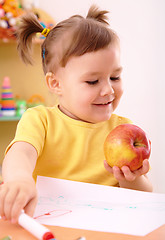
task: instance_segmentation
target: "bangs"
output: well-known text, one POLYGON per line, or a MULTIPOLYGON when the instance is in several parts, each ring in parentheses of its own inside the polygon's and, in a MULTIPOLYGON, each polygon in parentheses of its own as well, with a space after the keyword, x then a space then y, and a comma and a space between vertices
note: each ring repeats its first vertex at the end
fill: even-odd
POLYGON ((63 53, 63 55, 60 63, 62 67, 64 67, 71 56, 80 56, 86 53, 92 52, 101 49, 105 48, 111 43, 115 41, 117 41, 118 38, 116 34, 110 29, 106 27, 101 23, 99 23, 95 21, 92 20, 94 19, 86 19, 86 21, 79 21, 78 25, 72 33, 71 41, 69 41, 69 44, 63 53))

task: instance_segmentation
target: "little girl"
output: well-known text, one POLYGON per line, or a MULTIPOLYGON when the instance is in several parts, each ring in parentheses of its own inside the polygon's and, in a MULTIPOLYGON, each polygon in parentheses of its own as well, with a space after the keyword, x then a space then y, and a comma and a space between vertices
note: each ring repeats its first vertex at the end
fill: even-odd
POLYGON ((2 170, 4 183, 0 187, 0 214, 3 219, 11 220, 12 223, 16 222, 22 208, 27 214, 33 215, 37 201, 37 194, 35 183, 37 175, 39 175, 58 178, 121 187, 146 191, 152 191, 152 186, 148 179, 145 175, 149 169, 148 159, 144 160, 143 166, 138 170, 133 172, 125 165, 121 170, 117 167, 112 168, 106 163, 103 150, 104 141, 109 132, 115 127, 120 124, 127 123, 132 123, 129 119, 112 114, 118 105, 123 92, 121 75, 122 69, 120 62, 120 49, 118 37, 114 31, 109 28, 106 15, 108 11, 100 11, 97 7, 93 6, 90 9, 86 18, 78 15, 73 16, 66 20, 59 23, 51 30, 42 27, 35 16, 31 14, 23 16, 17 33, 18 41, 18 50, 22 60, 26 63, 32 63, 30 52, 32 43, 33 36, 40 31, 45 37, 42 47, 42 59, 43 69, 46 76, 46 83, 51 92, 58 96, 58 104, 53 107, 38 106, 27 110, 22 117, 17 127, 16 135, 14 139, 7 148, 2 170))

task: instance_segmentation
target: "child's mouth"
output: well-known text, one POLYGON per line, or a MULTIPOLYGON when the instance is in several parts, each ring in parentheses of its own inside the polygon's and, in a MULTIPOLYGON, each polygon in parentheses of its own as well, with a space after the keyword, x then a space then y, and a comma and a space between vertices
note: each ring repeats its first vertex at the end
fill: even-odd
POLYGON ((99 103, 93 105, 100 106, 107 106, 111 104, 113 102, 111 101, 110 101, 106 103, 99 103))

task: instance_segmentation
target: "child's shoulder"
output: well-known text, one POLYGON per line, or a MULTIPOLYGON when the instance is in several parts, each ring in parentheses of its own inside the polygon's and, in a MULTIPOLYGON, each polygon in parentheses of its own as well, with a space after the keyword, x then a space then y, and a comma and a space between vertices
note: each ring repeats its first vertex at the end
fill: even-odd
POLYGON ((48 107, 43 105, 40 105, 30 108, 27 109, 21 118, 21 122, 25 122, 26 120, 26 122, 30 121, 33 122, 33 121, 35 122, 40 121, 44 123, 45 122, 49 121, 49 119, 53 119, 56 115, 55 113, 56 111, 56 107, 48 107))
POLYGON ((41 115, 39 116, 45 115, 49 115, 51 113, 55 112, 56 107, 48 107, 43 105, 40 105, 30 108, 27 109, 26 112, 28 114, 41 115))
POLYGON ((115 125, 117 126, 117 125, 129 123, 130 124, 132 124, 132 122, 129 118, 121 116, 116 114, 112 114, 112 115, 109 121, 115 125))

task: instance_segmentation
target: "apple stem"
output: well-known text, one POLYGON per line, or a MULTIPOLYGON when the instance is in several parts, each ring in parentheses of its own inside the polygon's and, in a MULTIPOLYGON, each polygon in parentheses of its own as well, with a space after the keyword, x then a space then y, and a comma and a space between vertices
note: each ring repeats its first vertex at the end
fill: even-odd
POLYGON ((135 141, 133 145, 136 147, 146 147, 146 145, 142 143, 138 142, 135 141))

